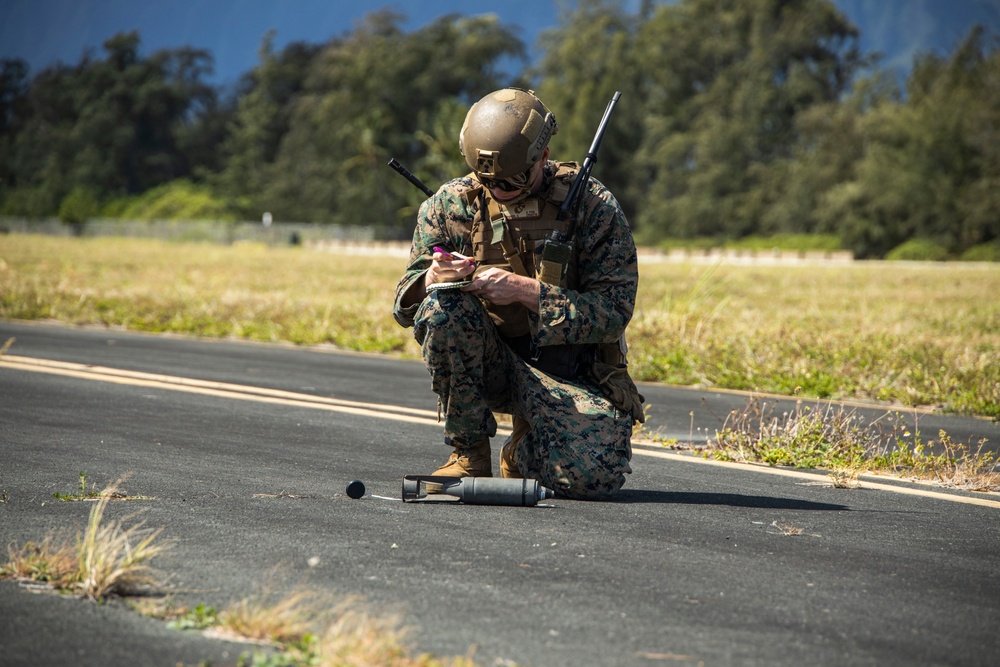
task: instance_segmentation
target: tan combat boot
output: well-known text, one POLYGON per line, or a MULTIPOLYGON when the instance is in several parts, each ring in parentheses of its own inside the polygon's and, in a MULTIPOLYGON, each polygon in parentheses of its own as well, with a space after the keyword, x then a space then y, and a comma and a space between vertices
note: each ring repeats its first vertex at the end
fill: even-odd
POLYGON ((431 474, 437 476, 455 477, 459 478, 466 477, 492 477, 491 452, 489 439, 485 438, 467 447, 456 447, 445 465, 431 474))
POLYGON ((531 427, 529 422, 517 416, 513 416, 513 426, 512 433, 505 442, 501 449, 500 458, 500 467, 501 477, 505 478, 520 479, 524 477, 519 470, 517 462, 517 449, 520 442, 527 434, 531 427))

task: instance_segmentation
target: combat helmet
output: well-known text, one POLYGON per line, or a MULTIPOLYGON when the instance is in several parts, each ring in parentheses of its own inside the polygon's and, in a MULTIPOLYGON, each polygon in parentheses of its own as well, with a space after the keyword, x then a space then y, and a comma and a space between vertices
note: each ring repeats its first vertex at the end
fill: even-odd
POLYGON ((526 183, 528 171, 541 157, 551 137, 557 130, 556 118, 532 92, 515 88, 506 88, 486 95, 469 109, 460 134, 459 147, 469 166, 488 187, 505 182, 516 184, 523 179, 526 183))

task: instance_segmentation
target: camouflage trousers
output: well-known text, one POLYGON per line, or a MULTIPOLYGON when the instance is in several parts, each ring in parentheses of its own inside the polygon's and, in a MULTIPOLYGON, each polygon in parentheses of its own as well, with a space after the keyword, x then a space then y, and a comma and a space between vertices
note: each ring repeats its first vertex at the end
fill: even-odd
POLYGON ((585 499, 609 497, 623 485, 630 469, 632 418, 614 407, 597 388, 585 380, 565 381, 533 368, 505 344, 481 302, 475 296, 458 290, 433 291, 422 303, 415 318, 415 338, 422 346, 423 356, 445 415, 445 442, 458 448, 495 435, 497 428, 494 411, 518 416, 530 423, 530 430, 518 445, 516 455, 519 470, 525 478, 533 479, 567 497, 585 499))

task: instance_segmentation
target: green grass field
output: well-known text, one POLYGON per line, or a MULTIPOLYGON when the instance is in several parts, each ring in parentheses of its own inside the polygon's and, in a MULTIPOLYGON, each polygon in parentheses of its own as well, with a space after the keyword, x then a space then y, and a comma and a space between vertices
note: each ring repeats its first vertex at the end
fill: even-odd
MULTIPOLYGON (((1000 280, 1000 265, 859 263, 850 265, 753 266, 641 263, 638 305, 628 336, 633 377, 642 380, 813 397, 872 400, 891 405, 930 406, 944 411, 1000 418, 1000 280)), ((0 317, 103 325, 134 330, 310 344, 330 344, 344 349, 418 357, 411 331, 400 328, 391 317, 393 289, 406 261, 399 258, 348 256, 298 248, 270 248, 254 245, 219 246, 132 239, 73 239, 43 236, 11 235, 0 237, 0 317)))

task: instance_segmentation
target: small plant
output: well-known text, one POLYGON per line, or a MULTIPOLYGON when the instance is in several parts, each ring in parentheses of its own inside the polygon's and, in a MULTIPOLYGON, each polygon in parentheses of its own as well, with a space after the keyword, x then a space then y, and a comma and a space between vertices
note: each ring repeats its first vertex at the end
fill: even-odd
POLYGON ((136 597, 126 600, 126 606, 140 614, 148 617, 162 620, 171 621, 188 612, 187 608, 175 608, 173 597, 154 595, 145 597, 136 597))
POLYGON ((777 529, 777 534, 785 536, 799 536, 820 537, 820 535, 812 533, 806 533, 804 528, 795 525, 783 519, 772 521, 771 526, 777 529))
POLYGON ((51 494, 62 502, 88 500, 93 499, 97 500, 100 496, 96 489, 96 484, 92 486, 90 491, 87 490, 87 475, 85 471, 79 472, 79 480, 78 491, 73 494, 64 494, 57 492, 51 494))
POLYGON ((200 604, 192 609, 185 609, 169 615, 171 619, 168 626, 174 629, 183 630, 202 630, 219 624, 219 613, 215 607, 200 604))
POLYGON ((45 583, 57 589, 68 589, 76 579, 77 571, 77 562, 71 543, 65 539, 60 539, 56 534, 50 534, 40 542, 27 542, 20 547, 13 545, 8 550, 9 561, 0 568, 0 578, 10 578, 45 583))
POLYGON ((925 475, 932 476, 941 484, 948 487, 972 491, 1000 491, 1000 471, 997 471, 995 453, 983 450, 987 439, 981 439, 974 450, 968 445, 953 442, 946 432, 941 429, 938 444, 944 449, 943 454, 933 459, 936 465, 924 471, 925 475))
POLYGON ((218 615, 218 628, 226 633, 249 639, 280 644, 300 641, 308 634, 316 618, 325 606, 323 596, 311 591, 300 589, 277 601, 273 601, 267 592, 243 599, 226 609, 218 615))
MULTIPOLYGON (((64 494, 56 492, 51 495, 63 502, 78 501, 92 501, 99 500, 106 497, 112 500, 147 500, 150 498, 143 496, 137 496, 129 495, 119 488, 117 484, 108 487, 98 492, 96 484, 92 484, 89 490, 87 488, 87 475, 85 471, 79 472, 79 483, 77 492, 73 494, 64 494)), ((119 483, 125 479, 124 477, 119 483)))
POLYGON ((145 528, 143 522, 127 527, 122 519, 106 523, 102 522, 108 502, 117 494, 120 480, 102 491, 99 499, 91 510, 86 531, 77 544, 79 590, 85 595, 93 599, 101 599, 113 594, 130 594, 145 587, 155 587, 161 584, 157 572, 148 564, 152 559, 163 554, 170 549, 170 545, 156 542, 163 529, 150 530, 145 528))
POLYGON ((635 425, 632 432, 632 439, 653 439, 653 434, 648 433, 645 424, 649 417, 652 405, 646 402, 643 406, 643 421, 636 424, 635 425))
POLYGON ((774 415, 774 406, 758 399, 750 399, 743 411, 731 411, 715 438, 709 441, 709 453, 719 459, 809 468, 858 468, 873 437, 871 430, 865 427, 857 413, 843 408, 814 409, 799 402, 794 411, 784 412, 781 416, 774 415))
POLYGON ((846 468, 832 471, 829 475, 831 485, 835 488, 844 489, 855 489, 861 487, 860 478, 861 470, 854 468, 846 468))
POLYGON ((895 474, 935 482, 945 486, 975 491, 1000 491, 1000 473, 995 470, 996 458, 992 452, 984 451, 985 439, 975 446, 955 442, 942 430, 938 442, 924 442, 916 428, 911 432, 898 415, 891 412, 876 420, 866 421, 854 410, 831 406, 824 409, 798 404, 795 410, 775 415, 774 406, 752 397, 742 411, 733 411, 726 417, 723 426, 709 442, 704 454, 723 460, 830 470, 831 483, 838 488, 858 488, 860 475, 866 471, 895 474))
POLYGON ((326 595, 303 588, 298 588, 281 599, 264 592, 245 598, 218 612, 214 608, 200 605, 190 610, 174 610, 166 613, 171 619, 170 626, 179 629, 205 629, 215 635, 269 644, 270 648, 242 656, 238 663, 242 667, 290 667, 304 665, 319 667, 340 667, 344 665, 377 665, 389 667, 477 667, 471 652, 466 657, 442 659, 426 654, 411 658, 406 641, 408 629, 402 627, 397 617, 373 615, 363 608, 358 597, 350 597, 336 604, 326 595))
POLYGON ((399 617, 374 615, 359 606, 356 600, 349 600, 333 609, 333 618, 317 636, 316 651, 318 660, 316 664, 322 667, 336 667, 349 664, 375 664, 396 667, 476 667, 472 647, 467 655, 443 660, 424 653, 412 659, 408 639, 410 629, 402 626, 399 617))
POLYGON ((91 510, 84 532, 73 542, 54 534, 49 535, 39 543, 26 543, 22 547, 12 546, 9 550, 10 561, 0 569, 0 576, 48 583, 53 589, 80 594, 98 601, 113 595, 131 595, 162 585, 157 571, 150 566, 150 561, 168 551, 172 545, 157 541, 162 529, 148 530, 142 522, 126 527, 125 518, 105 523, 104 515, 108 502, 118 494, 118 486, 124 478, 102 490, 91 510))
POLYGON ((796 526, 782 519, 773 521, 771 526, 777 528, 780 534, 786 536, 796 536, 804 534, 804 529, 796 526))
POLYGON ((322 658, 321 664, 332 667, 335 665, 346 664, 351 655, 365 656, 367 662, 376 662, 380 657, 388 664, 405 666, 430 665, 429 660, 418 661, 406 659, 406 642, 408 630, 400 625, 399 619, 392 616, 376 617, 348 603, 337 609, 334 619, 319 636, 318 651, 322 658))

